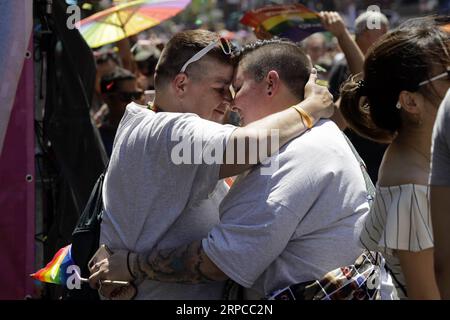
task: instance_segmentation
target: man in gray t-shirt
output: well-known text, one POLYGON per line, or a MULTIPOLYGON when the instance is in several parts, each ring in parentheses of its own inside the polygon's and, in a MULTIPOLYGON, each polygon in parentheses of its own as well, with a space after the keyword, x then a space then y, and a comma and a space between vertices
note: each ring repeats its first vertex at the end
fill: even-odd
POLYGON ((279 161, 279 169, 271 175, 263 175, 264 166, 256 168, 232 187, 220 206, 221 221, 202 242, 202 247, 206 254, 223 273, 246 288, 250 288, 261 297, 292 284, 321 278, 326 273, 340 266, 352 264, 362 251, 354 237, 356 221, 368 211, 367 193, 359 165, 337 126, 331 120, 323 120, 301 137, 295 139, 282 148, 278 155, 272 157, 272 161, 279 161))
POLYGON ((450 238, 449 234, 450 226, 450 89, 446 95, 442 103, 438 112, 433 132, 432 153, 430 180, 431 189, 430 193, 431 203, 431 209, 434 239, 434 250, 436 277, 437 282, 441 295, 442 299, 450 299, 450 238))
MULTIPOLYGON (((172 282, 198 283, 224 280, 230 278, 248 288, 252 288, 260 297, 289 284, 319 278, 332 269, 352 263, 362 251, 358 246, 356 222, 369 208, 364 180, 358 163, 342 134, 333 122, 324 120, 300 137, 293 140, 280 149, 279 154, 272 156, 271 162, 255 168, 239 177, 220 206, 221 222, 209 232, 207 237, 173 249, 157 250, 143 254, 130 254, 128 267, 138 278, 172 282), (278 163, 278 170, 267 170, 274 163, 278 163)), ((236 93, 234 107, 240 114, 244 125, 252 126, 259 119, 287 108, 303 97, 303 89, 310 71, 309 61, 301 49, 289 42, 269 41, 247 47, 248 53, 244 53, 234 77, 233 85, 236 93)), ((126 253, 111 256, 110 265, 127 270, 126 253)), ((302 117, 308 116, 299 111, 302 117)))
MULTIPOLYGON (((193 164, 178 165, 171 160, 172 150, 180 141, 171 138, 179 132, 189 132, 193 143, 203 144, 205 149, 217 145, 224 146, 235 128, 200 119, 197 115, 162 112, 156 114, 133 103, 127 107, 119 127, 103 190, 104 208, 100 242, 113 249, 122 248, 132 248, 136 252, 144 252, 155 247, 163 249, 181 245, 195 240, 199 237, 206 236, 208 231, 219 222, 218 206, 222 198, 214 200, 213 194, 218 192, 222 186, 218 184, 220 165, 193 164), (190 192, 179 192, 185 190, 190 192)), ((136 299, 219 299, 222 295, 223 283, 219 282, 199 285, 171 284, 147 280, 140 283, 136 299)))

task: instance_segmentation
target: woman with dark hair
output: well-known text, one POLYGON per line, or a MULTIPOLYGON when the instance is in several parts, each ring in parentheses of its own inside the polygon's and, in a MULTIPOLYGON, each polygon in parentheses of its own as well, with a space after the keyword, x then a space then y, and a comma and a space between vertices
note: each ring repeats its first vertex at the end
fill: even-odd
POLYGON ((372 250, 379 250, 385 254, 387 265, 391 271, 400 298, 421 299, 439 299, 439 292, 436 283, 433 266, 433 235, 430 215, 428 178, 429 174, 431 137, 433 125, 439 105, 450 85, 448 74, 450 66, 450 49, 449 36, 435 24, 415 23, 407 24, 385 35, 370 48, 366 56, 363 73, 354 76, 344 83, 341 89, 342 100, 340 109, 350 127, 362 136, 378 142, 390 143, 385 153, 379 172, 376 197, 370 212, 364 219, 360 240, 364 246, 372 250))

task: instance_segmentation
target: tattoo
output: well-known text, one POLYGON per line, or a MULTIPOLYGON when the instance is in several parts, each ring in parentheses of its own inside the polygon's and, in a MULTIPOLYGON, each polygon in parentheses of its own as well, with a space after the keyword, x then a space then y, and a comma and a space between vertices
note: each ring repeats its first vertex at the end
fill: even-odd
POLYGON ((139 279, 148 279, 166 282, 170 282, 190 284, 194 284, 225 280, 229 277, 223 274, 207 256, 202 249, 201 241, 196 241, 190 244, 173 249, 168 249, 157 251, 155 250, 151 252, 137 255, 136 261, 133 265, 133 272, 139 279))

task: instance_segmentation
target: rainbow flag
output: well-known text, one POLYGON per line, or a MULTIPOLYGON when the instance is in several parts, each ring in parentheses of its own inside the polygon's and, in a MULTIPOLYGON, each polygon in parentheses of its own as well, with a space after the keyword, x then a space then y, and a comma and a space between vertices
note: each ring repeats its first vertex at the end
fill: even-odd
POLYGON ((312 34, 318 32, 325 31, 318 13, 309 9, 301 4, 292 4, 290 5, 272 5, 249 11, 241 18, 240 22, 257 30, 261 29, 273 36, 277 36, 281 38, 287 38, 295 42, 300 41, 312 34))
POLYGON ((65 285, 69 276, 72 275, 66 272, 68 267, 75 264, 71 256, 71 244, 60 249, 53 258, 46 266, 30 276, 42 282, 52 283, 61 285, 65 285))

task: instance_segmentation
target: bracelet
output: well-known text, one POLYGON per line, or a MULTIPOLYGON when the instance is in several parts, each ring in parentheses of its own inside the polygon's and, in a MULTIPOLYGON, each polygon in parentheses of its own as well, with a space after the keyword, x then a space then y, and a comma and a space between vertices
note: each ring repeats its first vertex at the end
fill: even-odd
POLYGON ((128 251, 127 256, 127 267, 130 274, 135 281, 136 279, 136 278, 131 271, 130 265, 129 262, 129 257, 131 253, 131 251, 128 251))
POLYGON ((290 107, 294 108, 297 112, 298 112, 300 116, 303 123, 306 122, 306 126, 309 130, 310 129, 313 127, 313 121, 311 116, 303 109, 297 104, 290 107))

